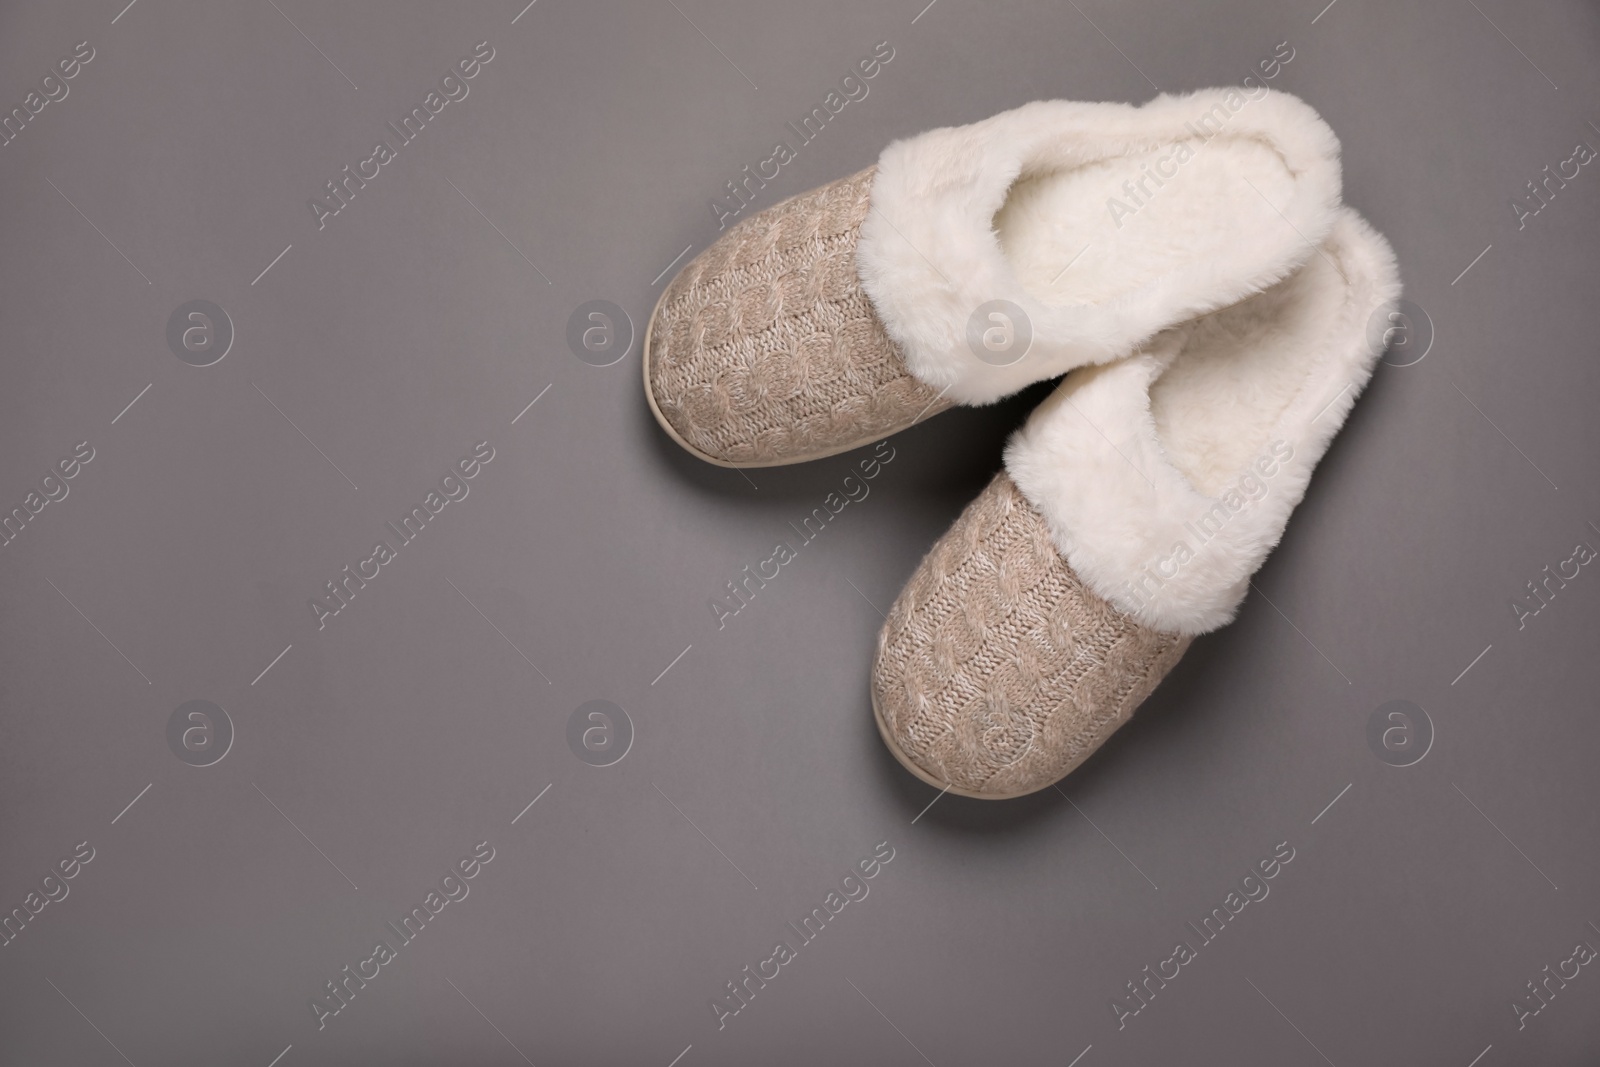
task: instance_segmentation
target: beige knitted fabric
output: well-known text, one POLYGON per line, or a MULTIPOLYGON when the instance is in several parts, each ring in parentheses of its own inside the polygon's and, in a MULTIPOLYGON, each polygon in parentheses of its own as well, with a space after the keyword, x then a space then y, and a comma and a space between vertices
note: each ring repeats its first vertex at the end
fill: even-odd
POLYGON ((926 779, 962 794, 991 798, 1015 796, 1045 788, 1071 771, 1122 725, 1183 654, 1191 638, 1142 627, 1085 587, 1053 544, 1044 520, 1005 472, 1000 473, 929 552, 896 601, 881 632, 872 678, 874 705, 884 737, 899 759, 926 779))
POLYGON ((858 282, 855 253, 860 227, 867 214, 875 167, 782 202, 739 223, 685 267, 668 286, 652 318, 644 357, 646 384, 658 416, 679 441, 713 462, 745 466, 772 465, 835 454, 876 440, 951 406, 933 389, 911 376, 858 282))

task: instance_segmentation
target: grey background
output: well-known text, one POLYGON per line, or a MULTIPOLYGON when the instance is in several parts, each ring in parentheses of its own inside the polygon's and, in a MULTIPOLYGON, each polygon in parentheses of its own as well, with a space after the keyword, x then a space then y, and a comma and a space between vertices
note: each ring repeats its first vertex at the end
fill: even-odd
POLYGON ((1600 1051, 1600 976, 1589 967, 1520 1032, 1510 1002, 1600 922, 1595 697, 1600 577, 1589 567, 1520 632, 1507 600, 1595 532, 1598 169, 1586 168, 1519 232, 1509 199, 1581 141, 1600 146, 1600 11, 1573 0, 1153 4, 1136 0, 758 3, 712 0, 435 4, 99 1, 9 7, 0 18, 0 103, 9 110, 81 39, 97 56, 0 156, 0 503, 8 510, 79 440, 97 456, 0 556, 0 907, 9 912, 79 840, 97 855, 0 957, 0 1060, 7 1064, 507 1064, 962 1063, 1585 1064, 1600 1051), (565 348, 567 315, 592 298, 623 305, 641 333, 670 262, 717 236, 707 203, 883 39, 896 57, 764 193, 764 204, 866 166, 889 140, 1045 97, 1125 100, 1241 80, 1285 39, 1296 55, 1273 82, 1317 106, 1344 141, 1346 197, 1394 242, 1407 290, 1438 332, 1424 362, 1378 372, 1234 625, 1199 642, 1133 721, 1060 789, 997 805, 938 795, 894 764, 871 725, 865 683, 879 618, 923 553, 997 467, 1005 436, 1044 393, 944 417, 894 438, 895 459, 828 531, 719 632, 706 602, 841 482, 854 456, 745 475, 696 463, 659 432, 643 403, 637 354, 595 369, 565 348), (483 839, 498 853, 470 888, 320 1033, 306 1002, 483 839), (320 633, 306 603, 484 438, 497 458, 320 633), (470 87, 320 232, 306 204, 483 39, 497 53, 470 87), (1119 1032, 1110 1001, 1284 840, 1297 856, 1217 941, 1119 1032), (870 888, 720 1032, 708 1004, 883 840, 896 852, 870 888), (166 348, 167 315, 197 297, 226 308, 237 336, 220 364, 195 369, 166 348), (1425 707, 1438 734, 1423 762, 1395 769, 1367 748, 1368 715, 1393 698, 1425 707), (588 767, 565 744, 568 716, 591 698, 626 708, 637 734, 621 763, 588 767), (167 717, 193 698, 225 707, 236 730, 226 759, 197 769, 167 749, 167 717))

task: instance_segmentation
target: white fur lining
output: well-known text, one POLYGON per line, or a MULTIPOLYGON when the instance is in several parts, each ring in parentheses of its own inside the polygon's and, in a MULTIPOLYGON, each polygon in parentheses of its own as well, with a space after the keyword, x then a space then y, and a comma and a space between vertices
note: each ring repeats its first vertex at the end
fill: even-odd
POLYGON ((1341 194, 1337 138, 1311 107, 1290 94, 1229 88, 1158 97, 1143 105, 1040 100, 968 126, 933 130, 887 146, 880 159, 857 249, 858 276, 913 375, 961 403, 986 403, 1081 365, 1119 359, 1163 329, 1233 303, 1280 280, 1297 268, 1327 233, 1341 194), (1003 368, 977 358, 967 343, 968 320, 979 306, 998 298, 1016 303, 1030 320, 1034 339, 1025 357, 1003 368))
POLYGON ((1383 341, 1369 326, 1375 313, 1399 299, 1400 285, 1394 256, 1387 242, 1352 211, 1343 208, 1323 246, 1299 273, 1256 297, 1156 338, 1143 352, 1118 362, 1073 372, 1015 435, 1006 450, 1006 466, 1023 493, 1045 516, 1054 540, 1073 569, 1095 592, 1148 626, 1185 634, 1201 634, 1230 622, 1247 591, 1249 579, 1277 544, 1318 463, 1371 373, 1383 341))

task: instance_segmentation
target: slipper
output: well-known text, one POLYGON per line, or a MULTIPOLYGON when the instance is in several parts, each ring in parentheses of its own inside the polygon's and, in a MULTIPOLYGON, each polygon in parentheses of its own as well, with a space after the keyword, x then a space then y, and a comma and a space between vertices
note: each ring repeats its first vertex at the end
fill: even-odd
POLYGON ((897 599, 880 634, 871 683, 875 719, 888 748, 919 779, 962 795, 993 800, 1047 788, 1077 766, 1127 720, 1197 636, 1230 622, 1249 589, 1250 578, 1280 539, 1313 471, 1370 375, 1384 341, 1368 324, 1400 296, 1396 262, 1387 242, 1352 211, 1342 209, 1327 239, 1298 273, 1255 297, 1163 334, 1136 356, 1072 372, 1009 442, 1002 471, 931 550, 897 599))
POLYGON ((889 145, 874 167, 771 207, 740 222, 686 266, 664 290, 645 333, 643 372, 651 410, 670 437, 702 459, 725 466, 765 466, 821 458, 868 444, 956 404, 984 404, 1080 366, 1122 358, 1159 332, 1259 292, 1296 271, 1327 234, 1341 195, 1337 138, 1310 107, 1295 97, 1260 87, 1157 97, 1145 105, 1038 101, 968 126, 938 129, 889 145))

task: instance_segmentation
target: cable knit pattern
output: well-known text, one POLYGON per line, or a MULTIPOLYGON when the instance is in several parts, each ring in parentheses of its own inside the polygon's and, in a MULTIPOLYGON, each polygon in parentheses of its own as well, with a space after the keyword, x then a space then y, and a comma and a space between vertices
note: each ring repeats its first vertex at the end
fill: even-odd
POLYGON ((963 794, 997 799, 1043 789, 1069 773, 1122 725, 1189 647, 1190 637, 1143 627, 1086 588, 1058 552, 1041 515, 1002 471, 929 552, 896 601, 881 632, 872 677, 874 703, 887 741, 930 779, 963 794))
POLYGON ((872 442, 951 406, 935 390, 911 376, 873 309, 857 278, 855 252, 860 227, 868 212, 875 167, 781 202, 739 223, 685 267, 669 285, 654 314, 645 355, 647 384, 659 413, 682 442, 710 459, 736 465, 768 465, 822 457, 872 442))

